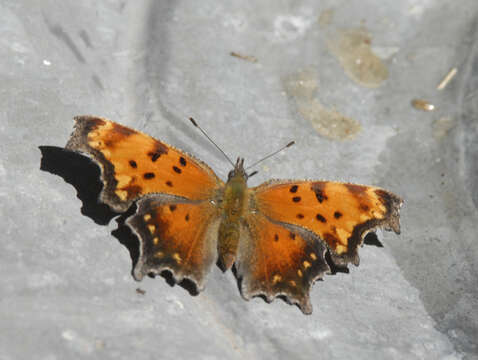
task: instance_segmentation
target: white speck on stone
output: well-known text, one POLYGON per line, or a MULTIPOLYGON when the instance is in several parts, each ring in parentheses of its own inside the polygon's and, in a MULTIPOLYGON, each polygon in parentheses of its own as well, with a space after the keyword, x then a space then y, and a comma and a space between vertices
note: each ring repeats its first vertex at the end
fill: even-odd
POLYGON ((11 48, 14 52, 21 53, 27 53, 29 52, 29 48, 18 42, 14 42, 11 44, 11 48))
POLYGON ((430 0, 412 0, 410 1, 411 5, 409 8, 408 13, 412 16, 417 18, 421 18, 425 11, 433 5, 434 1, 430 0))
POLYGON ((169 314, 176 315, 183 313, 184 307, 183 303, 180 301, 175 297, 167 297, 166 300, 169 304, 167 309, 169 314))
POLYGON ((325 339, 331 336, 332 334, 333 333, 329 330, 325 329, 319 329, 321 330, 317 330, 310 333, 311 336, 316 339, 321 340, 325 339))
POLYGON ((229 15, 231 16, 226 16, 224 21, 223 22, 223 26, 234 29, 235 31, 240 32, 244 31, 247 27, 247 21, 245 17, 244 16, 236 15, 229 15))
POLYGON ((373 53, 383 60, 387 59, 396 54, 400 49, 399 47, 393 46, 372 46, 371 48, 373 53))
POLYGON ((94 342, 84 338, 78 335, 75 331, 70 329, 66 329, 61 333, 62 338, 69 342, 70 346, 75 350, 81 353, 85 353, 88 354, 94 351, 95 345, 94 347, 94 342))
POLYGON ((298 38, 305 34, 306 30, 311 26, 312 20, 299 16, 294 16, 288 15, 286 16, 280 15, 275 18, 274 23, 274 39, 280 41, 290 41, 298 38))
POLYGON ((28 287, 37 289, 40 288, 57 286, 63 284, 64 280, 57 274, 49 271, 42 273, 35 273, 30 275, 27 281, 28 287))
POLYGON ((48 66, 52 65, 51 64, 51 62, 49 60, 45 59, 43 61, 43 65, 48 66))
POLYGON ((63 331, 61 335, 66 340, 71 341, 75 338, 76 334, 73 330, 66 329, 68 330, 63 331))

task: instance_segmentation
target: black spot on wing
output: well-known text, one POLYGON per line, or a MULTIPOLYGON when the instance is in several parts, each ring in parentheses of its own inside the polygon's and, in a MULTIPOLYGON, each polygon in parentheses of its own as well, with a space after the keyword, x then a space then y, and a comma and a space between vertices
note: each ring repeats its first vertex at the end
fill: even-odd
POLYGON ((324 190, 325 186, 323 183, 318 182, 311 184, 311 190, 314 192, 318 202, 321 203, 326 200, 329 198, 326 195, 324 190))

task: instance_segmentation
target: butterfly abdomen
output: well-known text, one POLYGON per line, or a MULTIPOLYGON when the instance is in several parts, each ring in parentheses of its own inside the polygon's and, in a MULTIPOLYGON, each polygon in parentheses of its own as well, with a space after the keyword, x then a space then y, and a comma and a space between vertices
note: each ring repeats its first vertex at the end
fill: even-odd
POLYGON ((246 179, 244 175, 239 172, 236 176, 230 177, 224 189, 223 204, 223 217, 219 228, 218 241, 218 249, 219 263, 224 271, 228 270, 233 264, 235 260, 240 236, 240 220, 243 215, 246 202, 246 191, 247 187, 246 183, 246 179))

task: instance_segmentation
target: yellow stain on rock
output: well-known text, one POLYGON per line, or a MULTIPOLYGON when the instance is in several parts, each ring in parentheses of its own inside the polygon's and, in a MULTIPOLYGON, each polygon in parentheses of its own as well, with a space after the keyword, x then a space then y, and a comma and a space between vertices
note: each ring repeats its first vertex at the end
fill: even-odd
POLYGON ((328 39, 327 44, 330 51, 339 61, 347 76, 359 84, 365 87, 374 88, 379 87, 388 76, 388 69, 379 57, 372 51, 371 44, 371 37, 368 32, 364 27, 343 30, 334 36, 328 39))

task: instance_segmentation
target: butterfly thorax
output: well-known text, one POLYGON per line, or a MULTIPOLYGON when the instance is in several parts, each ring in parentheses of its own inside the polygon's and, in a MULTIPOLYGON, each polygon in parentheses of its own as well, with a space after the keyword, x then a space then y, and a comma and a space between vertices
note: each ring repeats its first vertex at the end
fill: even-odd
POLYGON ((247 175, 243 167, 244 159, 238 159, 234 169, 229 173, 228 180, 225 186, 223 196, 222 203, 223 217, 219 228, 218 251, 219 263, 224 271, 228 270, 234 262, 236 255, 239 241, 240 231, 240 220, 243 214, 246 202, 247 190, 247 175))

